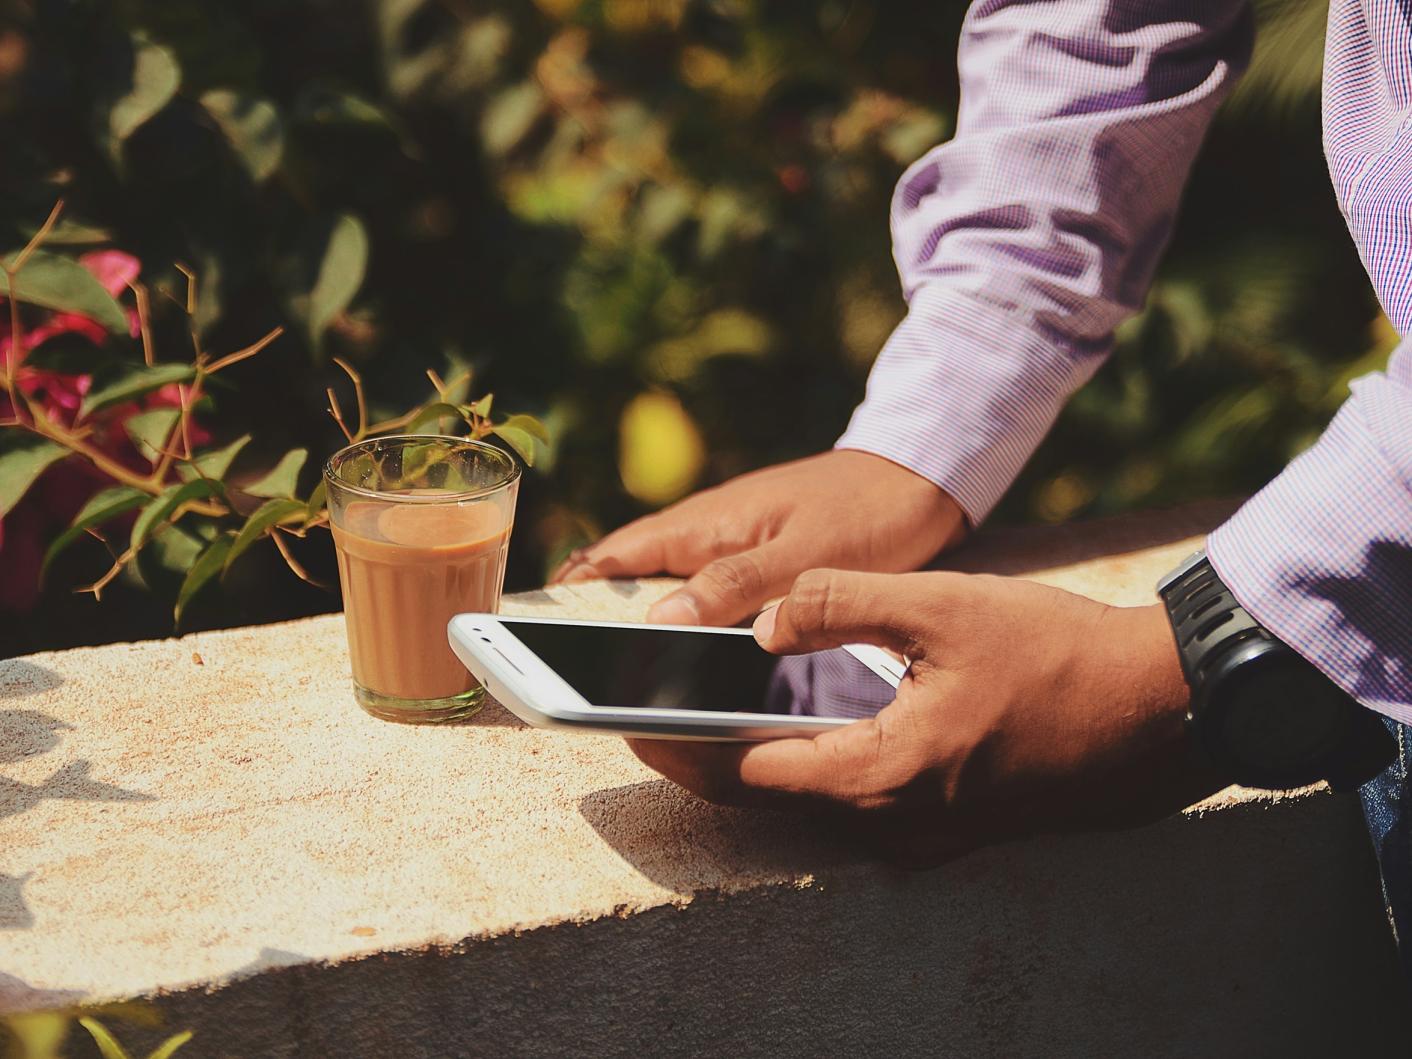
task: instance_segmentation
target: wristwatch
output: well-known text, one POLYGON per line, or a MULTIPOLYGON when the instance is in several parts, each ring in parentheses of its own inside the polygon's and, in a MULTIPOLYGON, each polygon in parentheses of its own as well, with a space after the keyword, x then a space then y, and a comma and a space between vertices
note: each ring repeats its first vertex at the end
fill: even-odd
POLYGON ((1198 746, 1235 784, 1266 789, 1290 789, 1325 780, 1336 790, 1354 790, 1383 770, 1396 756, 1396 741, 1379 716, 1356 701, 1299 654, 1268 631, 1238 603, 1201 550, 1162 579, 1157 587, 1171 622, 1185 678, 1192 692, 1187 725, 1198 746))

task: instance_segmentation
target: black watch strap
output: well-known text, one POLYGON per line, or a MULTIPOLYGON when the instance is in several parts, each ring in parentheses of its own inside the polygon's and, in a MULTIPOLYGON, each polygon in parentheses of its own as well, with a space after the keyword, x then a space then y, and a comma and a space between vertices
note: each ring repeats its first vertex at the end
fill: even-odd
POLYGON ((1237 600, 1218 575, 1203 552, 1197 552, 1160 582, 1157 589, 1167 609, 1185 677, 1193 695, 1189 723, 1197 740, 1214 760, 1226 767, 1235 782, 1256 786, 1269 786, 1257 775, 1244 774, 1240 763, 1219 742, 1223 726, 1209 715, 1222 697, 1214 693, 1213 683, 1230 678, 1232 661, 1242 661, 1234 656, 1285 655, 1296 665, 1307 667, 1309 685, 1327 690, 1327 699, 1342 704, 1341 738, 1321 757, 1316 774, 1302 779, 1303 784, 1325 779, 1336 790, 1355 790, 1387 766, 1396 754, 1396 742, 1381 717, 1338 689, 1329 678, 1263 627, 1237 600))
POLYGON ((1184 676, 1194 693, 1200 689, 1208 662, 1243 641, 1263 638, 1278 643, 1239 603, 1218 576, 1203 552, 1197 552, 1164 578, 1157 590, 1166 607, 1176 640, 1184 676))

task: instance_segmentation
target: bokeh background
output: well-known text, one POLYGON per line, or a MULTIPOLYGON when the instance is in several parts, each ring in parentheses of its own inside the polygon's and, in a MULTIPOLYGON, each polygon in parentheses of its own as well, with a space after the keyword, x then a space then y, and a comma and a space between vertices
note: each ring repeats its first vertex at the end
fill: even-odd
MULTIPOLYGON (((69 203, 59 235, 69 249, 109 245, 139 257, 148 284, 179 291, 178 262, 201 277, 198 323, 208 349, 237 349, 279 323, 289 330, 269 351, 233 370, 201 422, 219 438, 254 431, 251 461, 301 445, 326 454, 341 438, 325 413, 324 387, 346 383, 329 358, 343 356, 364 372, 376 405, 394 411, 427 397, 426 369, 472 368, 476 392, 494 391, 497 407, 543 416, 555 441, 525 483, 508 587, 534 586, 567 550, 626 520, 744 470, 829 447, 843 427, 880 345, 904 312, 890 255, 887 219, 890 191, 906 164, 952 133, 957 94, 954 54, 964 3, 941 0, 244 0, 10 0, 0 20, 0 250, 22 245, 61 194, 69 203)), ((1395 338, 1380 314, 1331 196, 1320 145, 1318 91, 1326 4, 1311 0, 1261 0, 1255 64, 1219 119, 1195 171, 1176 236, 1144 312, 1123 328, 1115 357, 1075 401, 995 516, 998 521, 1052 521, 1255 490, 1316 436, 1358 374, 1381 366, 1395 338)), ((73 549, 28 614, 0 614, 0 653, 171 633, 171 599, 119 584, 98 603, 71 590, 107 565, 100 549, 73 549)), ((337 597, 297 582, 272 555, 253 558, 191 612, 187 627, 230 625, 335 609, 337 597)), ((327 537, 305 545, 307 565, 333 579, 327 537)), ((158 342, 182 342, 177 322, 158 315, 158 342)))

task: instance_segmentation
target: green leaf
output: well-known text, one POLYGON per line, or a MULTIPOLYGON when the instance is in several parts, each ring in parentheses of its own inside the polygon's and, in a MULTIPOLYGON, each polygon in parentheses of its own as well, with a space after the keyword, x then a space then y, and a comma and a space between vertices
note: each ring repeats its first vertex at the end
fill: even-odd
POLYGON ((0 1018, 0 1032, 7 1031, 10 1039, 6 1055, 15 1059, 63 1059, 64 1054, 62 1048, 69 1031, 70 1014, 61 1011, 13 1013, 0 1018))
POLYGON ((415 434, 422 433, 425 426, 432 425, 437 433, 441 432, 440 422, 448 418, 463 422, 466 418, 462 409, 454 405, 438 402, 422 408, 405 429, 407 434, 415 434))
POLYGON ((492 156, 502 157, 516 147, 531 130, 545 109, 544 92, 532 79, 502 90, 493 96, 485 107, 481 122, 481 138, 485 148, 492 156))
MULTIPOLYGON (((45 245, 83 246, 104 245, 113 243, 113 235, 110 230, 87 224, 66 217, 60 219, 49 232, 44 241, 45 245)), ((39 230, 39 225, 26 225, 21 227, 21 233, 27 240, 33 237, 39 230)))
POLYGON ((204 93, 200 99, 201 104, 220 128, 246 170, 257 183, 262 182, 278 168, 282 156, 284 143, 282 118, 276 106, 267 100, 227 89, 216 89, 204 93))
POLYGON ((186 607, 189 602, 204 585, 225 568, 225 562, 236 536, 235 531, 226 531, 206 545, 188 571, 179 590, 174 609, 174 623, 179 625, 186 607))
POLYGON ((194 378, 195 370, 192 365, 172 364, 160 364, 151 367, 139 366, 128 366, 100 387, 88 393, 81 404, 78 415, 81 419, 111 405, 135 399, 147 393, 169 384, 187 382, 194 378))
POLYGON ((270 499, 251 514, 235 538, 223 562, 223 569, 228 571, 239 556, 255 543, 274 525, 303 514, 306 508, 304 503, 291 499, 270 499))
POLYGON ((547 429, 541 421, 534 417, 522 414, 517 414, 508 417, 500 426, 524 431, 539 441, 545 444, 549 443, 549 434, 547 429))
POLYGON ((171 51, 139 34, 132 34, 129 47, 107 74, 108 83, 98 99, 98 139, 111 159, 120 164, 123 143, 140 127, 170 102, 180 85, 181 71, 178 62, 171 51))
POLYGON ((79 1017, 78 1022, 92 1037, 104 1059, 131 1059, 127 1052, 104 1026, 95 1019, 87 1017, 79 1017))
POLYGON ((151 463, 157 462, 180 417, 180 410, 175 408, 156 408, 130 416, 123 424, 124 429, 141 455, 151 463))
POLYGON ((195 522, 191 528, 180 524, 167 523, 157 531, 128 568, 141 586, 155 594, 174 597, 191 566, 215 534, 215 527, 211 522, 195 522))
MULTIPOLYGON (((126 335, 128 331, 127 315, 119 304, 89 271, 75 261, 62 256, 36 251, 28 258, 15 278, 13 296, 16 300, 56 310, 76 312, 93 320, 112 333, 126 335)), ((0 295, 12 296, 10 277, 0 272, 0 295)), ((7 266, 15 260, 19 250, 5 256, 7 266)))
POLYGON ((302 93, 295 104, 296 120, 330 126, 360 127, 398 133, 394 122, 385 110, 357 95, 314 84, 302 93))
POLYGON ((365 274, 368 256, 368 239, 362 222, 355 215, 344 213, 337 218, 328 236, 309 297, 307 325, 310 338, 317 349, 321 344, 323 334, 334 319, 348 307, 361 285, 365 274))
POLYGON ((499 436, 503 440, 522 458, 527 465, 534 466, 536 438, 527 431, 519 427, 502 424, 492 428, 492 432, 499 436))
POLYGON ((177 508, 188 501, 206 498, 220 491, 221 485, 203 478, 182 484, 172 485, 150 501, 142 510, 133 526, 130 542, 133 551, 137 552, 150 540, 152 536, 167 520, 177 508))
POLYGON ((304 518, 306 522, 311 521, 322 513, 326 506, 326 482, 322 477, 308 499, 305 510, 304 518))
POLYGON ((471 411, 476 415, 483 418, 488 417, 491 410, 493 399, 493 393, 488 393, 483 397, 470 405, 471 411))
POLYGON ((48 467, 67 456, 69 451, 59 444, 16 429, 0 436, 0 519, 18 504, 30 487, 48 467))
POLYGON ((190 463, 178 465, 177 470, 179 476, 187 482, 202 477, 220 480, 225 477, 231 465, 239 453, 251 441, 251 435, 245 434, 221 449, 198 454, 190 463))
POLYGON ((298 475, 307 458, 307 450, 301 448, 288 451, 270 472, 253 484, 243 487, 243 491, 253 496, 275 498, 293 498, 296 492, 298 475))
POLYGON ((90 529, 108 521, 117 516, 142 505, 149 499, 149 494, 131 486, 121 485, 106 489, 93 496, 80 511, 70 526, 51 543, 42 560, 41 577, 46 572, 54 559, 90 529))
POLYGON ((194 1035, 193 1031, 186 1030, 169 1038, 149 1055, 148 1059, 169 1059, 178 1049, 191 1040, 194 1035))

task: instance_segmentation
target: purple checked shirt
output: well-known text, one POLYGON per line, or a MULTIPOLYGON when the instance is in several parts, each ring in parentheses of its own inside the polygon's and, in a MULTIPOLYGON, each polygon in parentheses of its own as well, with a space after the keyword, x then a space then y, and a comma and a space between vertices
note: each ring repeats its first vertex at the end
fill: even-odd
MULTIPOLYGON (((956 135, 907 169, 893 197, 894 251, 910 311, 881 352, 862 402, 838 446, 877 453, 918 472, 954 496, 974 525, 984 519, 1048 430, 1066 398, 1091 377, 1110 349, 1115 326, 1140 306, 1170 232, 1191 163, 1215 110, 1249 59, 1253 23, 1247 6, 1234 0, 976 0, 965 19, 959 56, 962 96, 956 135)), ((1212 564, 1250 612, 1367 706, 1410 724, 1412 716, 1412 342, 1402 342, 1385 372, 1362 377, 1322 437, 1207 540, 1212 564)), ((1412 334, 1412 19, 1407 0, 1332 0, 1324 80, 1325 148, 1337 197, 1383 307, 1399 335, 1412 334)))

